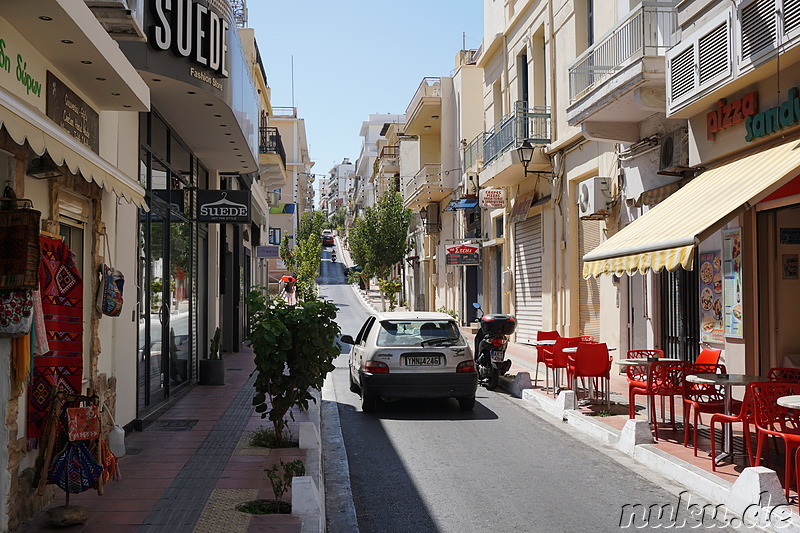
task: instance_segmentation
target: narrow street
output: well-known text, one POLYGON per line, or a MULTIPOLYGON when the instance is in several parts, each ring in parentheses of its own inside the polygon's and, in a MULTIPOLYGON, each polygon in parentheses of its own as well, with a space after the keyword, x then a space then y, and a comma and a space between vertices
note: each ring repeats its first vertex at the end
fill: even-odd
MULTIPOLYGON (((332 374, 349 467, 355 509, 361 533, 419 532, 548 531, 610 531, 619 529, 621 519, 630 520, 631 516, 623 512, 623 505, 656 505, 665 510, 665 519, 657 523, 651 516, 648 527, 658 524, 679 531, 697 526, 699 513, 686 512, 690 504, 703 507, 706 503, 693 496, 678 506, 680 486, 650 473, 648 479, 637 474, 638 464, 609 448, 602 450, 582 442, 525 407, 523 403, 502 392, 490 392, 480 386, 475 411, 462 413, 455 400, 380 402, 376 414, 362 413, 357 395, 349 391, 346 353, 335 360, 336 368, 332 374), (668 514, 678 507, 677 525, 671 525, 668 514)), ((329 263, 329 250, 323 251, 320 284, 321 294, 337 303, 342 334, 355 335, 369 313, 344 278, 341 263, 329 263)), ((710 505, 703 525, 712 525, 710 505)), ((727 530, 718 522, 711 527, 727 530)), ((328 509, 329 516, 336 513, 336 509, 328 509)))

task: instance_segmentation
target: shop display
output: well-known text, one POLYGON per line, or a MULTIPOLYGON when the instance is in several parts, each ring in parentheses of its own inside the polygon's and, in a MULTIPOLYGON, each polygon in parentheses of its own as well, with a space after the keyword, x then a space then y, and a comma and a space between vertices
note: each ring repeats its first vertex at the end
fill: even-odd
POLYGON ((700 253, 700 342, 723 342, 723 312, 722 289, 722 263, 720 251, 700 253))
POLYGON ((80 392, 83 373, 83 283, 74 260, 74 255, 62 239, 41 234, 40 289, 48 343, 51 350, 43 355, 35 355, 33 372, 28 391, 28 416, 27 431, 30 447, 36 447, 36 440, 41 436, 55 386, 61 386, 67 393, 76 394, 80 392))
POLYGON ((736 338, 743 338, 742 281, 741 228, 722 231, 723 239, 723 265, 724 321, 725 337, 736 338))

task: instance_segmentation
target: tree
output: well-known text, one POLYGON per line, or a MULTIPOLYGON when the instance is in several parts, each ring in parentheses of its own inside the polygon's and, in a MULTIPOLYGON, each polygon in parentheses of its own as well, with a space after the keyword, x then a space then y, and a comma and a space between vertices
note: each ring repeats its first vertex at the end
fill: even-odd
MULTIPOLYGON (((362 216, 356 219, 348 237, 351 255, 355 262, 363 267, 363 274, 368 277, 376 277, 382 280, 387 280, 392 267, 403 259, 408 250, 407 238, 410 221, 410 210, 403 208, 401 194, 396 191, 388 191, 383 194, 374 208, 367 208, 362 216)), ((387 287, 393 284, 387 283, 387 287)))
POLYGON ((257 376, 254 385, 256 392, 252 402, 256 411, 272 422, 277 444, 281 444, 287 424, 287 414, 293 418, 290 410, 294 407, 308 409, 309 400, 315 400, 309 389, 321 390, 326 375, 334 369, 333 361, 339 354, 339 347, 334 343, 341 330, 335 320, 337 309, 333 303, 316 299, 309 299, 290 306, 280 300, 271 300, 258 290, 252 290, 248 296, 248 311, 251 317, 251 329, 248 337, 254 352, 257 376))
POLYGON ((295 236, 295 247, 291 249, 287 238, 282 239, 280 247, 280 256, 284 261, 288 270, 297 277, 297 294, 298 300, 302 300, 315 298, 317 290, 316 279, 321 259, 321 232, 326 220, 322 212, 317 211, 313 213, 305 212, 301 214, 298 230, 295 236))

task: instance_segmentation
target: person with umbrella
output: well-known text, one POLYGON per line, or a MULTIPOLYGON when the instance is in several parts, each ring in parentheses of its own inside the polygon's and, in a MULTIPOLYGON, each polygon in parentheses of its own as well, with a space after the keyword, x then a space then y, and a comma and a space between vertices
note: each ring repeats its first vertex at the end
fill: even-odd
POLYGON ((292 274, 281 276, 280 280, 285 283, 283 287, 284 298, 288 304, 293 305, 296 303, 295 295, 296 291, 296 286, 297 278, 292 274))

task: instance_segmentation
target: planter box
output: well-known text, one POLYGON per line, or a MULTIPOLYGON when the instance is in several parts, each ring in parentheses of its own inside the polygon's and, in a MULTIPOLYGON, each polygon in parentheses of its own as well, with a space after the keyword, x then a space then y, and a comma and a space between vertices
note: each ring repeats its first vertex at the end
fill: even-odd
POLYGON ((199 385, 206 385, 219 386, 225 384, 225 364, 223 359, 203 359, 199 361, 199 385))

